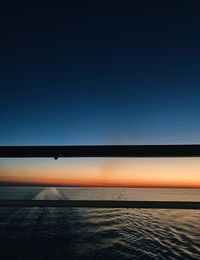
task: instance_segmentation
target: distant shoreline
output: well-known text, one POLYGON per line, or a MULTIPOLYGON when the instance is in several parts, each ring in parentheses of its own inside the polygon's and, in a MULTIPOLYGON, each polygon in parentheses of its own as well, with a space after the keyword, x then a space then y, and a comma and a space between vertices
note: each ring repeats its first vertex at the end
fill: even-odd
POLYGON ((8 187, 12 188, 23 187, 48 187, 73 188, 106 188, 110 189, 111 188, 122 188, 139 189, 200 189, 200 187, 189 187, 191 186, 186 187, 182 187, 166 186, 105 186, 101 185, 103 186, 83 185, 56 185, 48 184, 50 185, 38 184, 39 185, 33 184, 26 184, 22 183, 20 184, 6 183, 2 184, 1 182, 0 187, 1 188, 8 187))

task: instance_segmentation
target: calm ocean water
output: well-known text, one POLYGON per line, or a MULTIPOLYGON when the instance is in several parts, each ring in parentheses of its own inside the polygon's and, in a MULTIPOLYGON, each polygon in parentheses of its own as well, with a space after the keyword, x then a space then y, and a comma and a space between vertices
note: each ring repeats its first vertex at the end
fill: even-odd
MULTIPOLYGON (((17 209, 11 208, 2 208, 0 211, 0 259, 67 259, 183 259, 200 259, 200 211, 196 210, 140 209, 93 209, 71 208, 67 209, 63 208, 22 208, 17 209)), ((98 188, 27 188, 0 188, 0 199, 97 199, 130 200, 183 200, 200 201, 200 190, 193 189, 158 189, 98 188)))

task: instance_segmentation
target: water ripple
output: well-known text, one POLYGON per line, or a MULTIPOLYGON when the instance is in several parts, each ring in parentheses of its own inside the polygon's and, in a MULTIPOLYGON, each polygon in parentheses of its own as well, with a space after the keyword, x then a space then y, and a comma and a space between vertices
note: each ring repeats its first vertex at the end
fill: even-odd
MULTIPOLYGON (((97 260, 106 259, 162 259, 200 259, 200 228, 199 224, 200 216, 200 212, 191 210, 160 210, 138 209, 86 209, 44 208, 28 208, 19 210, 7 209, 0 210, 0 240, 1 246, 0 255, 0 259, 13 259, 17 260, 30 259, 34 260, 47 259, 49 260, 61 258, 97 260)), ((63 197, 63 193, 54 188, 42 190, 35 198, 38 199, 66 199, 67 195, 63 197)))

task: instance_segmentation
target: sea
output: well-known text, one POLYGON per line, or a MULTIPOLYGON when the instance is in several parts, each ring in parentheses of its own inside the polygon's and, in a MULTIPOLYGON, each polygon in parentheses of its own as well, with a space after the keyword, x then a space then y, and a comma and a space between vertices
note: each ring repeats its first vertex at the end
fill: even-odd
MULTIPOLYGON (((37 207, 33 208, 0 208, 0 260, 15 259, 13 260, 70 259, 74 260, 83 259, 93 260, 114 259, 200 259, 200 210, 193 210, 151 209, 126 209, 114 208, 110 209, 98 208, 46 208, 37 207)), ((90 200, 159 200, 192 201, 200 201, 200 189, 176 189, 112 188, 44 187, 2 187, 0 190, 0 199, 15 199, 44 200, 42 199, 63 200, 77 199, 90 200)))

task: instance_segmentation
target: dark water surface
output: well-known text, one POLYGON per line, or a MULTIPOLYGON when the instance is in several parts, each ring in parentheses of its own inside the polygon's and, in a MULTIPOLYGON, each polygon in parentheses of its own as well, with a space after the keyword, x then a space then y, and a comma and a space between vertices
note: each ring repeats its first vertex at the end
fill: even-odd
MULTIPOLYGON (((0 259, 95 259, 200 259, 200 211, 196 210, 140 209, 116 209, 48 208, 21 208, 17 209, 11 208, 2 208, 0 211, 0 259)), ((174 200, 200 200, 200 190, 172 189, 166 189, 162 190, 156 189, 119 189, 63 188, 11 188, 0 188, 0 198, 25 199, 117 199, 121 200, 125 199, 174 200)))

